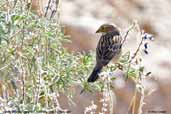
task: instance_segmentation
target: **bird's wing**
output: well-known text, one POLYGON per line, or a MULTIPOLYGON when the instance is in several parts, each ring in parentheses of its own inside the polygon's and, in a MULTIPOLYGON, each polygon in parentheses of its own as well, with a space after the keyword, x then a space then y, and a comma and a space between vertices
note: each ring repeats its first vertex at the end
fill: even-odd
POLYGON ((99 63, 104 65, 104 66, 108 64, 112 59, 113 57, 119 53, 120 53, 122 45, 121 42, 121 37, 117 35, 117 36, 112 37, 114 36, 111 37, 113 38, 106 38, 102 36, 100 40, 99 41, 96 51, 96 57, 98 63, 99 61, 99 63))
POLYGON ((114 53, 116 54, 119 53, 122 47, 122 42, 121 44, 122 40, 122 39, 120 35, 116 35, 118 36, 114 36, 113 39, 113 44, 109 46, 109 50, 110 50, 114 53))

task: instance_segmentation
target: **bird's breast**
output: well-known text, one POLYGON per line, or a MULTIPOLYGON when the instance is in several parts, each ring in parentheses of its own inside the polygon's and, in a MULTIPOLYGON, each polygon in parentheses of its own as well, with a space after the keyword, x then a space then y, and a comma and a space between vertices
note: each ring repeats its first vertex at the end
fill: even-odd
POLYGON ((114 55, 111 62, 114 63, 116 63, 119 59, 122 54, 122 50, 121 50, 116 53, 118 54, 115 54, 115 57, 114 55))

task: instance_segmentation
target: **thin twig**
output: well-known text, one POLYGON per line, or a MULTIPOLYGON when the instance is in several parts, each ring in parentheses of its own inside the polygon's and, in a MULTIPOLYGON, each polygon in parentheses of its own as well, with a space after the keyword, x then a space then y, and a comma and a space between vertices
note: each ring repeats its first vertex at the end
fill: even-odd
POLYGON ((48 7, 47 5, 46 11, 44 17, 46 17, 48 12, 49 7, 50 7, 51 0, 48 1, 48 7))
MULTIPOLYGON (((127 73, 126 71, 127 76, 126 77, 126 81, 128 78, 128 74, 131 64, 131 63, 133 60, 137 55, 139 51, 141 46, 143 43, 144 38, 142 37, 141 38, 141 40, 138 46, 138 47, 131 58, 128 62, 129 65, 128 66, 127 73)), ((142 35, 142 33, 139 28, 139 27, 138 25, 139 32, 141 33, 141 37, 142 35)))
POLYGON ((128 110, 126 114, 128 114, 132 106, 133 106, 136 99, 137 89, 136 91, 135 89, 134 94, 129 105, 128 110))
POLYGON ((122 42, 122 44, 124 44, 129 33, 135 26, 136 24, 136 22, 133 22, 133 23, 129 28, 124 36, 124 38, 122 42))
MULTIPOLYGON (((109 93, 110 105, 110 111, 109 109, 110 113, 111 114, 113 114, 113 106, 114 108, 113 103, 114 103, 113 100, 114 100, 112 95, 112 91, 110 87, 110 81, 109 80, 111 79, 109 79, 107 83, 108 85, 108 89, 107 89, 109 93)), ((110 78, 109 76, 107 77, 110 78)))
POLYGON ((142 110, 144 103, 145 94, 144 93, 144 87, 142 83, 142 77, 141 79, 142 74, 141 73, 139 74, 138 83, 140 83, 141 86, 139 87, 141 87, 140 90, 141 95, 140 100, 139 106, 138 109, 138 113, 136 114, 142 114, 142 110))
POLYGON ((36 84, 37 88, 37 92, 36 90, 37 93, 35 97, 35 104, 37 105, 39 101, 40 88, 41 80, 41 69, 39 61, 38 63, 38 73, 37 71, 38 77, 38 83, 36 84))
MULTIPOLYGON (((25 77, 25 71, 23 63, 21 66, 21 70, 22 74, 21 75, 22 89, 22 100, 23 100, 22 102, 24 105, 25 101, 25 80, 26 82, 25 77)), ((21 44, 20 48, 23 49, 24 42, 25 36, 25 27, 26 23, 24 19, 22 22, 22 29, 21 27, 22 35, 21 44)), ((24 8, 22 5, 21 8, 25 15, 25 11, 26 9, 25 10, 26 6, 25 8, 26 4, 27 3, 23 2, 24 4, 24 8)), ((21 62, 22 64, 24 60, 21 58, 21 62)))
POLYGON ((57 16, 58 20, 57 18, 57 24, 60 25, 60 14, 61 4, 61 0, 56 0, 59 2, 56 2, 57 8, 57 16))
POLYGON ((28 16, 31 11, 33 3, 33 0, 31 0, 30 3, 31 4, 28 3, 26 4, 29 4, 29 7, 27 9, 27 14, 28 16))
MULTIPOLYGON (((55 7, 55 9, 52 9, 51 16, 50 14, 50 19, 52 19, 57 11, 59 6, 59 2, 60 4, 59 0, 56 0, 55 4, 56 2, 55 7)), ((58 10, 58 12, 59 12, 59 11, 58 10)))
MULTIPOLYGON (((23 63, 21 66, 21 75, 22 89, 22 102, 24 105, 25 101, 25 75, 23 63)), ((21 59, 21 63, 23 62, 21 59)))
MULTIPOLYGON (((142 46, 144 38, 142 36, 142 32, 141 32, 139 27, 137 24, 138 29, 141 34, 140 33, 141 37, 141 40, 138 46, 138 47, 135 52, 131 58, 128 63, 129 63, 129 65, 127 71, 127 77, 126 80, 128 77, 128 73, 132 62, 135 57, 137 56, 141 46, 142 46)), ((135 113, 136 97, 137 91, 136 89, 133 97, 131 101, 131 103, 128 109, 128 113, 129 112, 131 105, 132 107, 132 114, 136 114, 135 113)), ((140 106, 138 108, 138 114, 142 114, 142 109, 144 102, 143 104, 144 98, 144 92, 142 89, 141 91, 140 106)), ((139 74, 138 80, 141 84, 141 74, 139 74)), ((137 86, 137 83, 136 84, 137 86)))
POLYGON ((10 63, 0 68, 0 72, 1 71, 6 68, 10 65, 10 63))
POLYGON ((136 50, 134 54, 131 58, 129 62, 130 64, 132 61, 137 55, 143 42, 144 38, 142 37, 137 49, 136 50))
POLYGON ((135 109, 136 103, 137 91, 138 90, 135 90, 134 99, 132 107, 132 114, 135 114, 135 109))

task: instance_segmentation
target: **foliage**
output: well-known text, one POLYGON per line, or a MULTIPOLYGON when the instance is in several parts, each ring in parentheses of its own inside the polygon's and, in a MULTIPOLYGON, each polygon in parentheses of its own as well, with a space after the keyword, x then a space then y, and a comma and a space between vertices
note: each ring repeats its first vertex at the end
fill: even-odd
MULTIPOLYGON (((111 89, 105 90, 103 89, 111 87, 105 85, 109 82, 98 81, 93 84, 88 84, 87 79, 94 65, 93 61, 95 61, 95 56, 93 52, 85 53, 73 53, 64 48, 62 44, 69 41, 62 32, 61 26, 59 22, 59 17, 48 19, 45 17, 40 17, 33 13, 26 3, 23 1, 17 1, 12 2, 4 1, 0 3, 0 82, 0 95, 1 93, 0 102, 0 109, 3 111, 16 111, 20 112, 27 111, 37 112, 42 111, 60 111, 60 106, 58 100, 59 94, 65 94, 68 98, 72 98, 73 92, 71 88, 78 84, 82 86, 85 91, 93 92, 94 91, 108 92, 111 89)), ((135 58, 131 58, 130 51, 122 56, 118 65, 112 65, 103 71, 111 72, 117 68, 122 70, 127 73, 129 78, 131 78, 136 81, 139 77, 138 78, 139 74, 143 73, 143 67, 135 68, 131 61, 135 58)), ((147 48, 147 44, 145 44, 145 48, 147 48)), ((111 80, 116 78, 114 76, 111 80)))
POLYGON ((78 53, 76 54, 68 52, 62 45, 63 42, 67 42, 69 41, 62 32, 60 24, 58 23, 58 19, 48 19, 44 17, 40 17, 32 12, 27 8, 27 4, 22 4, 25 2, 17 2, 14 7, 13 4, 7 4, 5 1, 0 4, 4 5, 5 2, 7 6, 1 7, 0 16, 0 59, 0 79, 4 81, 5 87, 1 93, 5 93, 1 96, 6 99, 7 107, 11 107, 10 110, 26 110, 37 111, 51 109, 55 109, 55 105, 54 97, 52 97, 54 94, 63 93, 71 97, 72 93, 70 90, 71 87, 85 80, 90 71, 92 67, 92 53, 84 54, 86 53, 78 53), (9 89, 10 86, 12 89, 12 96, 4 92, 9 89))

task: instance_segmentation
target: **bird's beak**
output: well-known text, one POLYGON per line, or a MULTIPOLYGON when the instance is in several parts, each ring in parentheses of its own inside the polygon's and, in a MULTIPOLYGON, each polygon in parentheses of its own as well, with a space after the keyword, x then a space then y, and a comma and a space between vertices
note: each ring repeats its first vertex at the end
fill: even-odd
POLYGON ((99 29, 95 32, 98 33, 102 32, 101 31, 101 29, 99 29))

